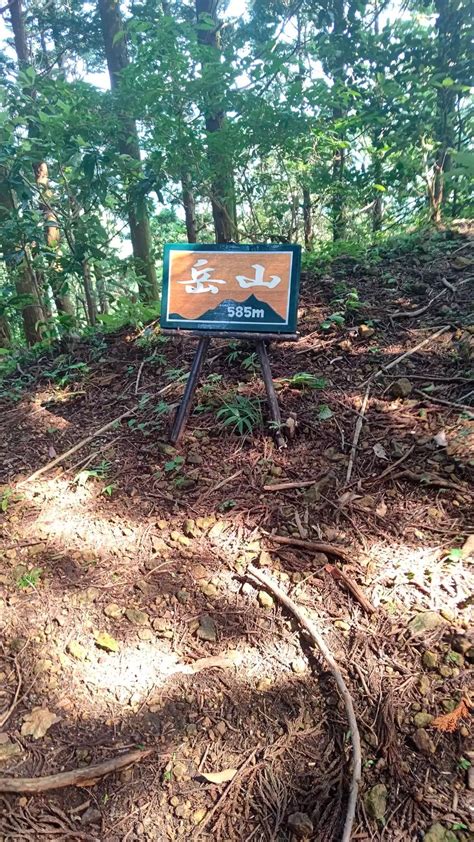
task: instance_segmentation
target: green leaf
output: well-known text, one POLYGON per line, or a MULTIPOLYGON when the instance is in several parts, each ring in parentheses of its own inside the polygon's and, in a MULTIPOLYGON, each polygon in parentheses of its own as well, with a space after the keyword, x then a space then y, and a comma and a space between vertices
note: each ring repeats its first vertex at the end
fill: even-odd
POLYGON ((374 184, 374 189, 380 192, 386 192, 386 187, 381 184, 374 184))
POLYGON ((328 420, 333 417, 334 413, 333 412, 328 405, 324 404, 319 407, 318 416, 318 420, 323 421, 328 420))

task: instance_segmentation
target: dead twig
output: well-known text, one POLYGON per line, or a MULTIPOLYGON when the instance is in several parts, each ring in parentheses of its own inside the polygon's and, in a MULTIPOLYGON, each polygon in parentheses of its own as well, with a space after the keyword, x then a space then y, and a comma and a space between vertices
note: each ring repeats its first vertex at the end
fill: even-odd
POLYGON ((376 477, 369 479, 369 482, 374 482, 380 480, 392 472, 397 467, 408 458, 415 449, 415 445, 412 445, 398 460, 388 467, 380 474, 376 477))
POLYGON ((428 402, 432 402, 436 403, 457 409, 460 409, 469 414, 471 418, 474 418, 473 407, 466 404, 459 403, 436 397, 430 394, 429 395, 422 391, 423 390, 413 389, 414 393, 421 397, 428 402))
POLYGON ((247 569, 250 576, 271 593, 291 612, 300 624, 306 631, 325 659, 334 678, 344 703, 349 724, 353 753, 353 764, 349 796, 341 842, 350 842, 361 777, 361 751, 360 736, 352 699, 341 672, 332 654, 322 636, 312 621, 306 616, 298 605, 269 577, 250 564, 247 569))
POLYGON ((450 325, 445 325, 438 329, 435 333, 430 335, 413 347, 399 356, 387 365, 382 367, 374 373, 359 386, 363 386, 378 378, 397 365, 402 361, 415 353, 427 344, 441 335, 449 329, 450 329, 450 325))
POLYGON ((22 678, 20 669, 17 658, 15 656, 14 663, 17 679, 17 685, 14 696, 12 702, 8 708, 0 717, 0 731, 8 720, 12 714, 16 707, 18 703, 20 691, 22 684, 22 678))
POLYGON ((351 564, 352 559, 346 551, 335 545, 323 542, 319 542, 290 537, 282 536, 268 535, 269 540, 282 545, 297 546, 309 552, 320 552, 339 557, 344 561, 351 564))
POLYGON ((372 614, 376 612, 376 609, 368 599, 359 585, 355 582, 343 571, 333 565, 329 564, 324 568, 332 577, 335 581, 341 581, 362 607, 367 613, 372 614))
POLYGON ((263 491, 281 491, 312 486, 313 485, 320 481, 321 477, 316 479, 296 481, 292 481, 270 484, 263 486, 263 491))
POLYGON ((420 315, 424 313, 429 309, 430 309, 433 303, 440 298, 446 295, 447 290, 444 289, 430 300, 427 304, 415 310, 409 311, 398 311, 389 315, 391 319, 398 318, 412 318, 420 315))
POLYGON ((140 380, 145 363, 145 360, 143 360, 140 365, 137 376, 134 390, 134 394, 137 395, 138 393, 139 386, 140 380))
POLYGON ((246 769, 254 758, 257 750, 253 750, 241 765, 236 774, 233 778, 227 785, 217 801, 207 814, 199 826, 194 832, 192 836, 193 840, 197 839, 201 834, 204 829, 209 823, 228 795, 230 790, 241 777, 246 769))
POLYGON ((59 789, 70 786, 90 786, 98 779, 140 761, 152 753, 152 749, 129 752, 91 766, 78 768, 53 775, 33 778, 16 778, 10 777, 0 778, 0 792, 23 793, 35 794, 55 789, 59 789))
MULTIPOLYGON (((103 434, 126 418, 133 416, 139 410, 139 404, 137 404, 130 409, 116 417, 93 433, 81 440, 68 450, 59 455, 18 484, 18 488, 33 481, 54 467, 63 462, 69 457, 99 436, 103 434)), ((162 394, 174 387, 176 383, 171 383, 156 393, 157 396, 162 394)))
POLYGON ((368 403, 370 391, 370 383, 366 386, 366 390, 362 404, 360 413, 356 423, 353 440, 350 453, 346 476, 346 485, 350 482, 354 465, 357 449, 358 442, 362 428, 365 414, 368 403))

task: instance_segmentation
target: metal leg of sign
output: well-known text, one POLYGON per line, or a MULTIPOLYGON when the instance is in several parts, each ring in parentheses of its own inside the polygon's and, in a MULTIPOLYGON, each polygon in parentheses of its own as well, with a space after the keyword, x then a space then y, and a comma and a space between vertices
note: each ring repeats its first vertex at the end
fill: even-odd
POLYGON ((282 423, 280 410, 273 383, 269 359, 265 342, 266 341, 260 340, 256 343, 256 347, 259 358, 269 406, 271 418, 274 425, 274 433, 276 442, 279 449, 286 448, 286 442, 281 432, 282 423))
POLYGON ((200 339, 186 385, 183 397, 176 414, 170 437, 170 441, 175 444, 180 440, 188 419, 191 409, 193 397, 199 380, 200 372, 208 350, 210 342, 210 338, 206 337, 200 339))

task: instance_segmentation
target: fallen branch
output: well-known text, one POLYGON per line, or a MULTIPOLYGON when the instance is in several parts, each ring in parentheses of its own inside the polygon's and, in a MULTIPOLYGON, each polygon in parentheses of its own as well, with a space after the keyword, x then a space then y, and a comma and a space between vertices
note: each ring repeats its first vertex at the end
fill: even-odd
POLYGON ((350 453, 349 461, 346 474, 346 485, 350 482, 357 451, 357 447, 364 420, 365 413, 367 408, 370 391, 370 383, 366 386, 366 390, 362 404, 360 413, 356 423, 353 440, 350 453))
POLYGON ((316 484, 320 481, 321 477, 316 479, 297 481, 292 481, 270 484, 263 486, 263 491, 281 491, 293 489, 298 488, 308 487, 316 484))
POLYGON ((308 540, 304 540, 297 538, 282 536, 269 535, 268 538, 275 543, 283 545, 296 546, 301 548, 309 552, 320 552, 335 556, 340 558, 347 563, 351 563, 352 559, 345 550, 335 545, 323 542, 319 542, 308 540))
POLYGON ((33 794, 71 786, 90 786, 98 779, 140 761, 152 753, 152 749, 129 752, 91 766, 78 768, 53 775, 33 778, 16 778, 10 777, 0 778, 0 792, 25 793, 33 794))
POLYGON ((341 581, 362 607, 367 613, 372 614, 376 612, 375 608, 365 595, 361 587, 355 582, 343 571, 333 565, 329 564, 324 568, 332 577, 335 581, 341 581))
POLYGON ((430 300, 427 304, 415 310, 409 311, 398 311, 389 315, 390 318, 412 318, 420 315, 427 311, 432 305, 435 301, 442 297, 446 295, 446 289, 444 289, 430 300))
POLYGON ((435 333, 430 335, 413 347, 399 356, 387 365, 381 368, 373 374, 365 381, 359 385, 363 386, 378 378, 397 365, 402 361, 415 353, 431 341, 441 335, 449 329, 450 329, 450 325, 445 325, 438 329, 435 333))
POLYGON ((382 473, 375 477, 369 480, 369 482, 374 482, 380 480, 391 473, 397 467, 409 457, 415 448, 415 445, 412 445, 398 460, 391 465, 386 468, 382 473))
POLYGON ((417 389, 413 389, 414 393, 422 397, 425 401, 437 403, 443 405, 461 410, 468 413, 474 419, 473 407, 468 405, 450 401, 446 399, 439 398, 430 394, 427 394, 421 390, 417 389))
MULTIPOLYGON (((22 481, 17 485, 20 487, 28 483, 33 481, 54 467, 63 462, 69 457, 99 436, 103 434, 126 418, 133 416, 139 410, 139 403, 132 407, 132 408, 121 414, 88 436, 84 438, 71 448, 56 457, 44 466, 22 481)), ((162 394, 174 387, 176 383, 171 383, 156 393, 157 396, 162 394)))
POLYGON ((459 484, 449 481, 430 473, 417 474, 409 469, 406 469, 394 475, 393 479, 406 478, 424 485, 432 486, 436 487, 453 489, 459 492, 466 490, 459 484))
POLYGON ((142 373, 145 363, 146 360, 143 360, 140 365, 137 375, 134 391, 134 394, 137 395, 138 393, 139 385, 142 373))
POLYGON ((330 650, 314 624, 303 612, 297 604, 270 578, 252 565, 248 565, 248 572, 256 581, 271 593, 290 611, 309 635, 325 659, 333 676, 343 700, 348 719, 353 752, 353 765, 348 803, 341 842, 350 842, 358 795, 359 784, 361 779, 361 751, 360 736, 352 699, 341 672, 330 650))
POLYGON ((20 668, 16 657, 14 661, 15 670, 17 678, 17 685, 13 699, 10 705, 6 711, 0 716, 0 730, 2 729, 14 711, 18 703, 20 691, 22 684, 22 678, 20 668))

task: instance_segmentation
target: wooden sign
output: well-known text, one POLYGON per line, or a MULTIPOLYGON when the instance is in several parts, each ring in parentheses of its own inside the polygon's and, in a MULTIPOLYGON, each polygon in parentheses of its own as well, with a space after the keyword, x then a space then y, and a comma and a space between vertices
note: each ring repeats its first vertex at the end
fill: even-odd
POLYGON ((164 260, 161 326, 168 329, 217 330, 232 332, 271 333, 294 333, 296 329, 298 292, 301 258, 301 247, 296 245, 237 245, 231 244, 203 245, 174 243, 165 245, 164 260))

